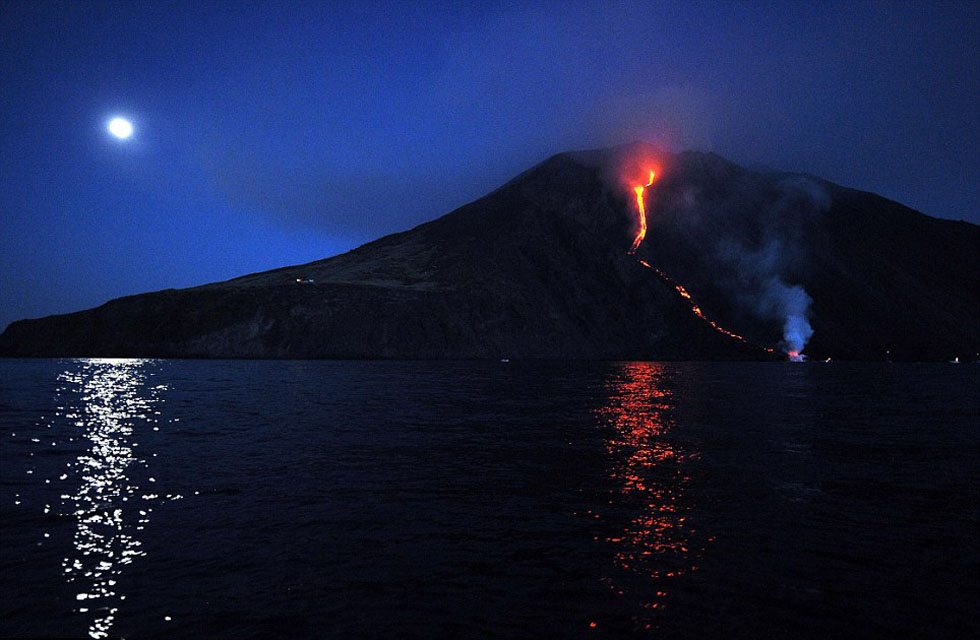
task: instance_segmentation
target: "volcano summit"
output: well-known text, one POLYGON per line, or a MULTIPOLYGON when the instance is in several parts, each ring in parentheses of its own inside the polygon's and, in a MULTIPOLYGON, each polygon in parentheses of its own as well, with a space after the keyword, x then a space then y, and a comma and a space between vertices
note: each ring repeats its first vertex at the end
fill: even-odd
POLYGON ((0 354, 7 356, 91 356, 264 358, 423 358, 780 359, 804 350, 811 358, 926 360, 972 359, 980 348, 980 227, 964 222, 935 219, 874 194, 853 190, 802 174, 751 171, 710 153, 668 153, 643 143, 608 149, 555 155, 487 195, 440 218, 327 259, 182 290, 167 290, 116 299, 91 310, 12 323, 0 337, 0 354))

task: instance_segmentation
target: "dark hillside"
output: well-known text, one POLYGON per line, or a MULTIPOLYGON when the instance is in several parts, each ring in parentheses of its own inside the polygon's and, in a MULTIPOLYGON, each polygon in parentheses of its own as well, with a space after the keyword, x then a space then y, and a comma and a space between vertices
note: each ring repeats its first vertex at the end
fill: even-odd
POLYGON ((0 337, 0 353, 10 356, 112 356, 318 358, 466 358, 773 359, 763 346, 786 350, 787 317, 798 313, 814 330, 806 352, 816 358, 883 359, 887 348, 896 359, 963 359, 977 352, 980 230, 973 225, 930 218, 888 200, 803 175, 752 172, 710 153, 667 154, 645 144, 554 156, 482 198, 412 230, 387 236, 340 256, 184 290, 169 290, 117 299, 93 310, 12 323, 0 337), (635 256, 626 255, 639 224, 630 180, 652 162, 661 175, 647 195, 649 232, 635 256), (684 285, 708 318, 747 340, 728 337, 695 315, 674 284, 684 285), (674 281, 640 266, 640 258, 674 281))

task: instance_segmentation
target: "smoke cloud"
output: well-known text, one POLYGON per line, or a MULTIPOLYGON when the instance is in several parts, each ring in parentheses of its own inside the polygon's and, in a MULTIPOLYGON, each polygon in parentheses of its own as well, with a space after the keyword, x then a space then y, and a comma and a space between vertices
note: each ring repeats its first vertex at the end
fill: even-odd
POLYGON ((761 318, 777 318, 782 322, 784 350, 794 359, 802 359, 802 353, 814 332, 810 323, 811 299, 802 284, 793 284, 797 277, 795 260, 806 252, 801 234, 808 223, 831 207, 831 199, 828 193, 816 182, 804 176, 789 176, 779 182, 779 197, 761 214, 762 228, 766 233, 763 249, 758 252, 741 251, 743 269, 754 276, 754 280, 762 285, 745 292, 756 298, 755 311, 761 318))
POLYGON ((760 309, 765 316, 781 318, 783 322, 783 340, 785 350, 791 354, 800 354, 814 333, 809 321, 810 307, 812 299, 801 285, 788 285, 777 276, 768 281, 760 303, 760 309))
POLYGON ((719 199, 705 199, 685 188, 677 193, 675 202, 684 211, 679 219, 699 226, 698 236, 712 238, 708 258, 720 266, 715 272, 724 274, 718 283, 731 298, 739 312, 782 330, 780 347, 792 357, 800 355, 815 332, 811 325, 812 299, 804 287, 808 248, 804 240, 806 228, 830 208, 831 196, 817 181, 802 175, 786 175, 773 184, 770 176, 761 182, 758 174, 748 174, 739 188, 719 199))
POLYGON ((771 240, 759 251, 753 251, 740 244, 729 241, 722 243, 719 248, 719 256, 734 267, 736 282, 732 285, 739 306, 758 318, 765 320, 776 320, 783 324, 783 349, 788 353, 801 353, 814 333, 809 321, 812 299, 801 284, 793 284, 789 266, 790 254, 783 243, 777 240, 771 240))

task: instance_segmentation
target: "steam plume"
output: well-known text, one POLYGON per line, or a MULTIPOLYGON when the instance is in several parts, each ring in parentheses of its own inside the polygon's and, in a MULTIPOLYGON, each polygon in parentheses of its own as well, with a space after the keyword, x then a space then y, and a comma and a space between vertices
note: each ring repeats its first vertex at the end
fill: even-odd
POLYGON ((739 218, 751 222, 748 233, 730 234, 726 228, 705 226, 712 230, 705 235, 716 237, 714 256, 728 266, 725 287, 734 297, 738 307, 756 317, 779 324, 783 328, 780 346, 792 360, 803 360, 802 353, 814 332, 810 324, 812 299, 801 283, 805 274, 800 267, 808 250, 803 238, 803 230, 830 208, 831 197, 820 185, 804 176, 790 175, 779 181, 775 192, 762 197, 763 190, 750 176, 745 177, 743 188, 720 200, 704 203, 695 197, 693 206, 702 215, 695 224, 712 225, 716 219, 739 218))

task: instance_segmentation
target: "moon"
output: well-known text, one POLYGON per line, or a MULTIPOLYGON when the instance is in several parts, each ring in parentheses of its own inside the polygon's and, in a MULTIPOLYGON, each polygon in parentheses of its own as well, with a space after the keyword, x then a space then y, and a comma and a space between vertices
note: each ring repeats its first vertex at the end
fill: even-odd
POLYGON ((133 126, 131 122, 121 117, 115 117, 109 121, 107 128, 112 135, 121 140, 125 140, 131 136, 133 132, 133 126))

